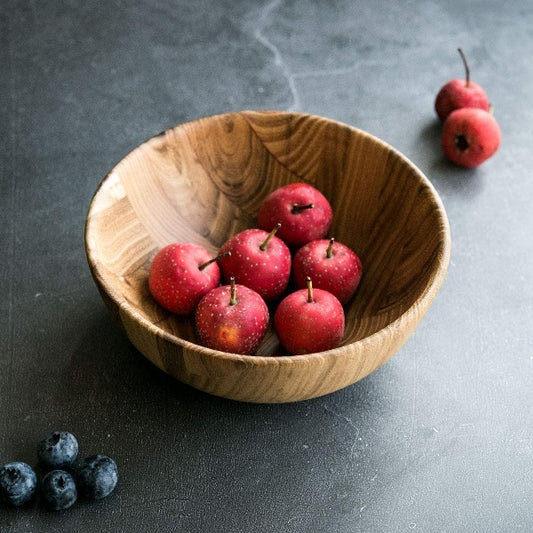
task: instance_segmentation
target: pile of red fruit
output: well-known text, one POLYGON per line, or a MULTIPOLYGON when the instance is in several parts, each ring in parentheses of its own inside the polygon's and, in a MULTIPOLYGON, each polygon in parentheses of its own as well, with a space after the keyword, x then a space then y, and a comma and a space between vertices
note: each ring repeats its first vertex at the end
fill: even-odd
POLYGON ((492 107, 484 90, 480 85, 470 80, 469 68, 463 51, 460 47, 458 50, 462 58, 466 73, 466 79, 454 79, 448 82, 442 87, 437 95, 435 103, 435 110, 439 118, 443 123, 441 138, 443 152, 451 161, 461 166, 472 168, 478 166, 493 155, 498 150, 501 140, 501 134, 499 126, 492 112, 492 107))
POLYGON ((263 200, 258 213, 258 227, 239 232, 223 244, 215 258, 204 247, 190 243, 175 243, 167 245, 156 254, 150 266, 149 289, 155 300, 168 311, 182 315, 194 314, 196 330, 201 343, 210 348, 238 354, 254 354, 265 335, 270 321, 269 304, 274 310, 273 325, 281 345, 291 354, 302 354, 333 349, 341 343, 345 325, 344 305, 353 297, 361 279, 362 265, 358 256, 349 247, 326 236, 331 226, 333 215, 331 205, 321 192, 309 184, 293 183, 274 190, 263 200))

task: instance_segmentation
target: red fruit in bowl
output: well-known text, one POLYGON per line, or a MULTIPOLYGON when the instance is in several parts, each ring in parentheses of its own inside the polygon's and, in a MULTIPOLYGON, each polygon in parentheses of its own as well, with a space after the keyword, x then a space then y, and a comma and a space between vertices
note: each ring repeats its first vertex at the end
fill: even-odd
POLYGON ((454 111, 450 114, 444 123, 441 136, 442 149, 447 158, 458 165, 470 168, 476 167, 492 156, 499 148, 501 141, 501 132, 498 124, 492 113, 477 108, 462 108, 454 111))
POLYGON ((281 345, 290 353, 294 355, 324 351, 335 348, 341 343, 344 333, 345 317, 342 305, 336 297, 327 291, 313 288, 311 279, 307 278, 307 288, 292 292, 281 301, 274 314, 274 326, 281 345))
POLYGON ((278 299, 285 291, 290 280, 291 264, 291 255, 290 251, 284 242, 275 235, 281 226, 277 223, 274 228, 269 232, 257 228, 245 230, 235 235, 223 244, 219 251, 220 255, 231 254, 220 260, 219 264, 222 271, 223 279, 227 281, 233 276, 241 284, 246 286, 257 292, 265 301, 270 302, 278 299))
POLYGON ((176 314, 189 314, 193 313, 200 299, 208 292, 220 283, 221 274, 217 261, 220 257, 215 258, 202 246, 190 243, 172 243, 161 249, 155 256, 150 266, 149 275, 149 290, 153 297, 162 307, 176 314))
POLYGON ((333 215, 330 203, 319 190, 309 184, 301 183, 292 183, 274 190, 263 200, 258 213, 258 224, 261 229, 268 230, 278 222, 282 225, 277 235, 290 247, 297 248, 311 241, 322 238, 326 235, 330 227, 333 215))
POLYGON ((484 89, 478 84, 470 80, 470 74, 468 65, 464 54, 461 48, 458 49, 464 64, 466 75, 466 79, 454 79, 448 82, 442 87, 437 95, 435 102, 435 110, 440 120, 444 121, 450 113, 456 109, 468 107, 469 108, 479 108, 488 111, 490 108, 490 103, 484 89))
POLYGON ((332 239, 316 240, 306 244, 297 251, 293 259, 293 278, 297 288, 305 288, 307 284, 307 277, 311 277, 315 288, 327 290, 336 296, 342 304, 346 304, 356 291, 362 276, 362 264, 356 253, 347 246, 332 239))
POLYGON ((220 286, 213 289, 202 298, 197 307, 195 317, 196 328, 202 344, 210 348, 226 352, 241 354, 253 354, 260 344, 266 332, 269 319, 269 313, 266 303, 256 292, 242 285, 236 285, 232 277, 230 285, 220 286))

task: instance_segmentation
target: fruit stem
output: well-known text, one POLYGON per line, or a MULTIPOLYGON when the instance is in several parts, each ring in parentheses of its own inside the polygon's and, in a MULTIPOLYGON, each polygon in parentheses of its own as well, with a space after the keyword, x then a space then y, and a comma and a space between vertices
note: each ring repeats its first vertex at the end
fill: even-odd
POLYGON ((308 276, 307 275, 306 280, 308 293, 307 302, 309 303, 313 303, 313 290, 311 278, 308 276))
POLYGON ((261 243, 259 247, 261 251, 265 251, 267 247, 269 242, 271 239, 279 229, 281 227, 281 223, 278 222, 262 243, 261 243))
POLYGON ((468 87, 470 83, 470 72, 466 57, 462 49, 459 46, 458 51, 462 59, 465 68, 466 78, 465 76, 466 81, 465 86, 468 87))
POLYGON ((314 208, 314 203, 311 203, 303 205, 297 204, 293 204, 292 207, 291 212, 294 214, 298 214, 300 211, 308 209, 314 208))
POLYGON ((235 278, 231 276, 230 281, 230 298, 229 305, 232 306, 237 304, 236 289, 235 278))
POLYGON ((225 257, 227 257, 231 255, 231 251, 228 251, 215 257, 199 265, 199 270, 201 271, 211 264, 225 257))
POLYGON ((333 254, 332 253, 333 246, 334 242, 334 237, 330 238, 329 244, 326 251, 326 258, 331 258, 333 254))

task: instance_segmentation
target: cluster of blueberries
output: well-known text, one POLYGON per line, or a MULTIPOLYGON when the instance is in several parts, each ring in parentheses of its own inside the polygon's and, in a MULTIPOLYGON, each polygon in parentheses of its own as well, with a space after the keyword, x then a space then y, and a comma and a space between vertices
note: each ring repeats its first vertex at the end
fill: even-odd
MULTIPOLYGON (((103 499, 114 490, 118 480, 117 466, 114 460, 105 455, 91 455, 78 462, 78 441, 70 432, 56 431, 51 433, 39 442, 37 452, 39 463, 45 473, 41 480, 40 487, 41 498, 50 510, 63 510, 72 506, 80 496, 88 500, 103 499)), ((25 462, 15 461, 3 465, 0 469, 0 499, 10 505, 19 506, 29 502, 37 492, 38 485, 36 471, 25 462)))

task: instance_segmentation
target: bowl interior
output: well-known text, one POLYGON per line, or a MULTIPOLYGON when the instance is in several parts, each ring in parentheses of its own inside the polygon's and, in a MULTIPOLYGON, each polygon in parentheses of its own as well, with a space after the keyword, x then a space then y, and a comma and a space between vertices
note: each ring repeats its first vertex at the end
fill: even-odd
MULTIPOLYGON (((163 245, 178 241, 196 242, 215 253, 225 240, 239 231, 256 225, 256 215, 262 199, 271 191, 290 182, 303 181, 314 185, 329 199, 335 215, 330 235, 352 248, 363 261, 364 274, 356 295, 346 307, 346 331, 343 345, 356 342, 386 327, 398 318, 429 290, 435 279, 442 276, 449 250, 447 219, 439 199, 430 183, 406 158, 385 143, 355 128, 320 117, 284 112, 255 112, 251 111, 214 116, 177 126, 147 141, 124 158, 103 180, 91 204, 86 233, 88 258, 93 274, 108 298, 136 314, 141 322, 164 331, 180 342, 197 343, 192 317, 179 317, 166 312, 153 301, 148 290, 148 271, 153 256, 163 245)), ((270 331, 258 351, 259 355, 284 355, 274 333, 270 331)))

